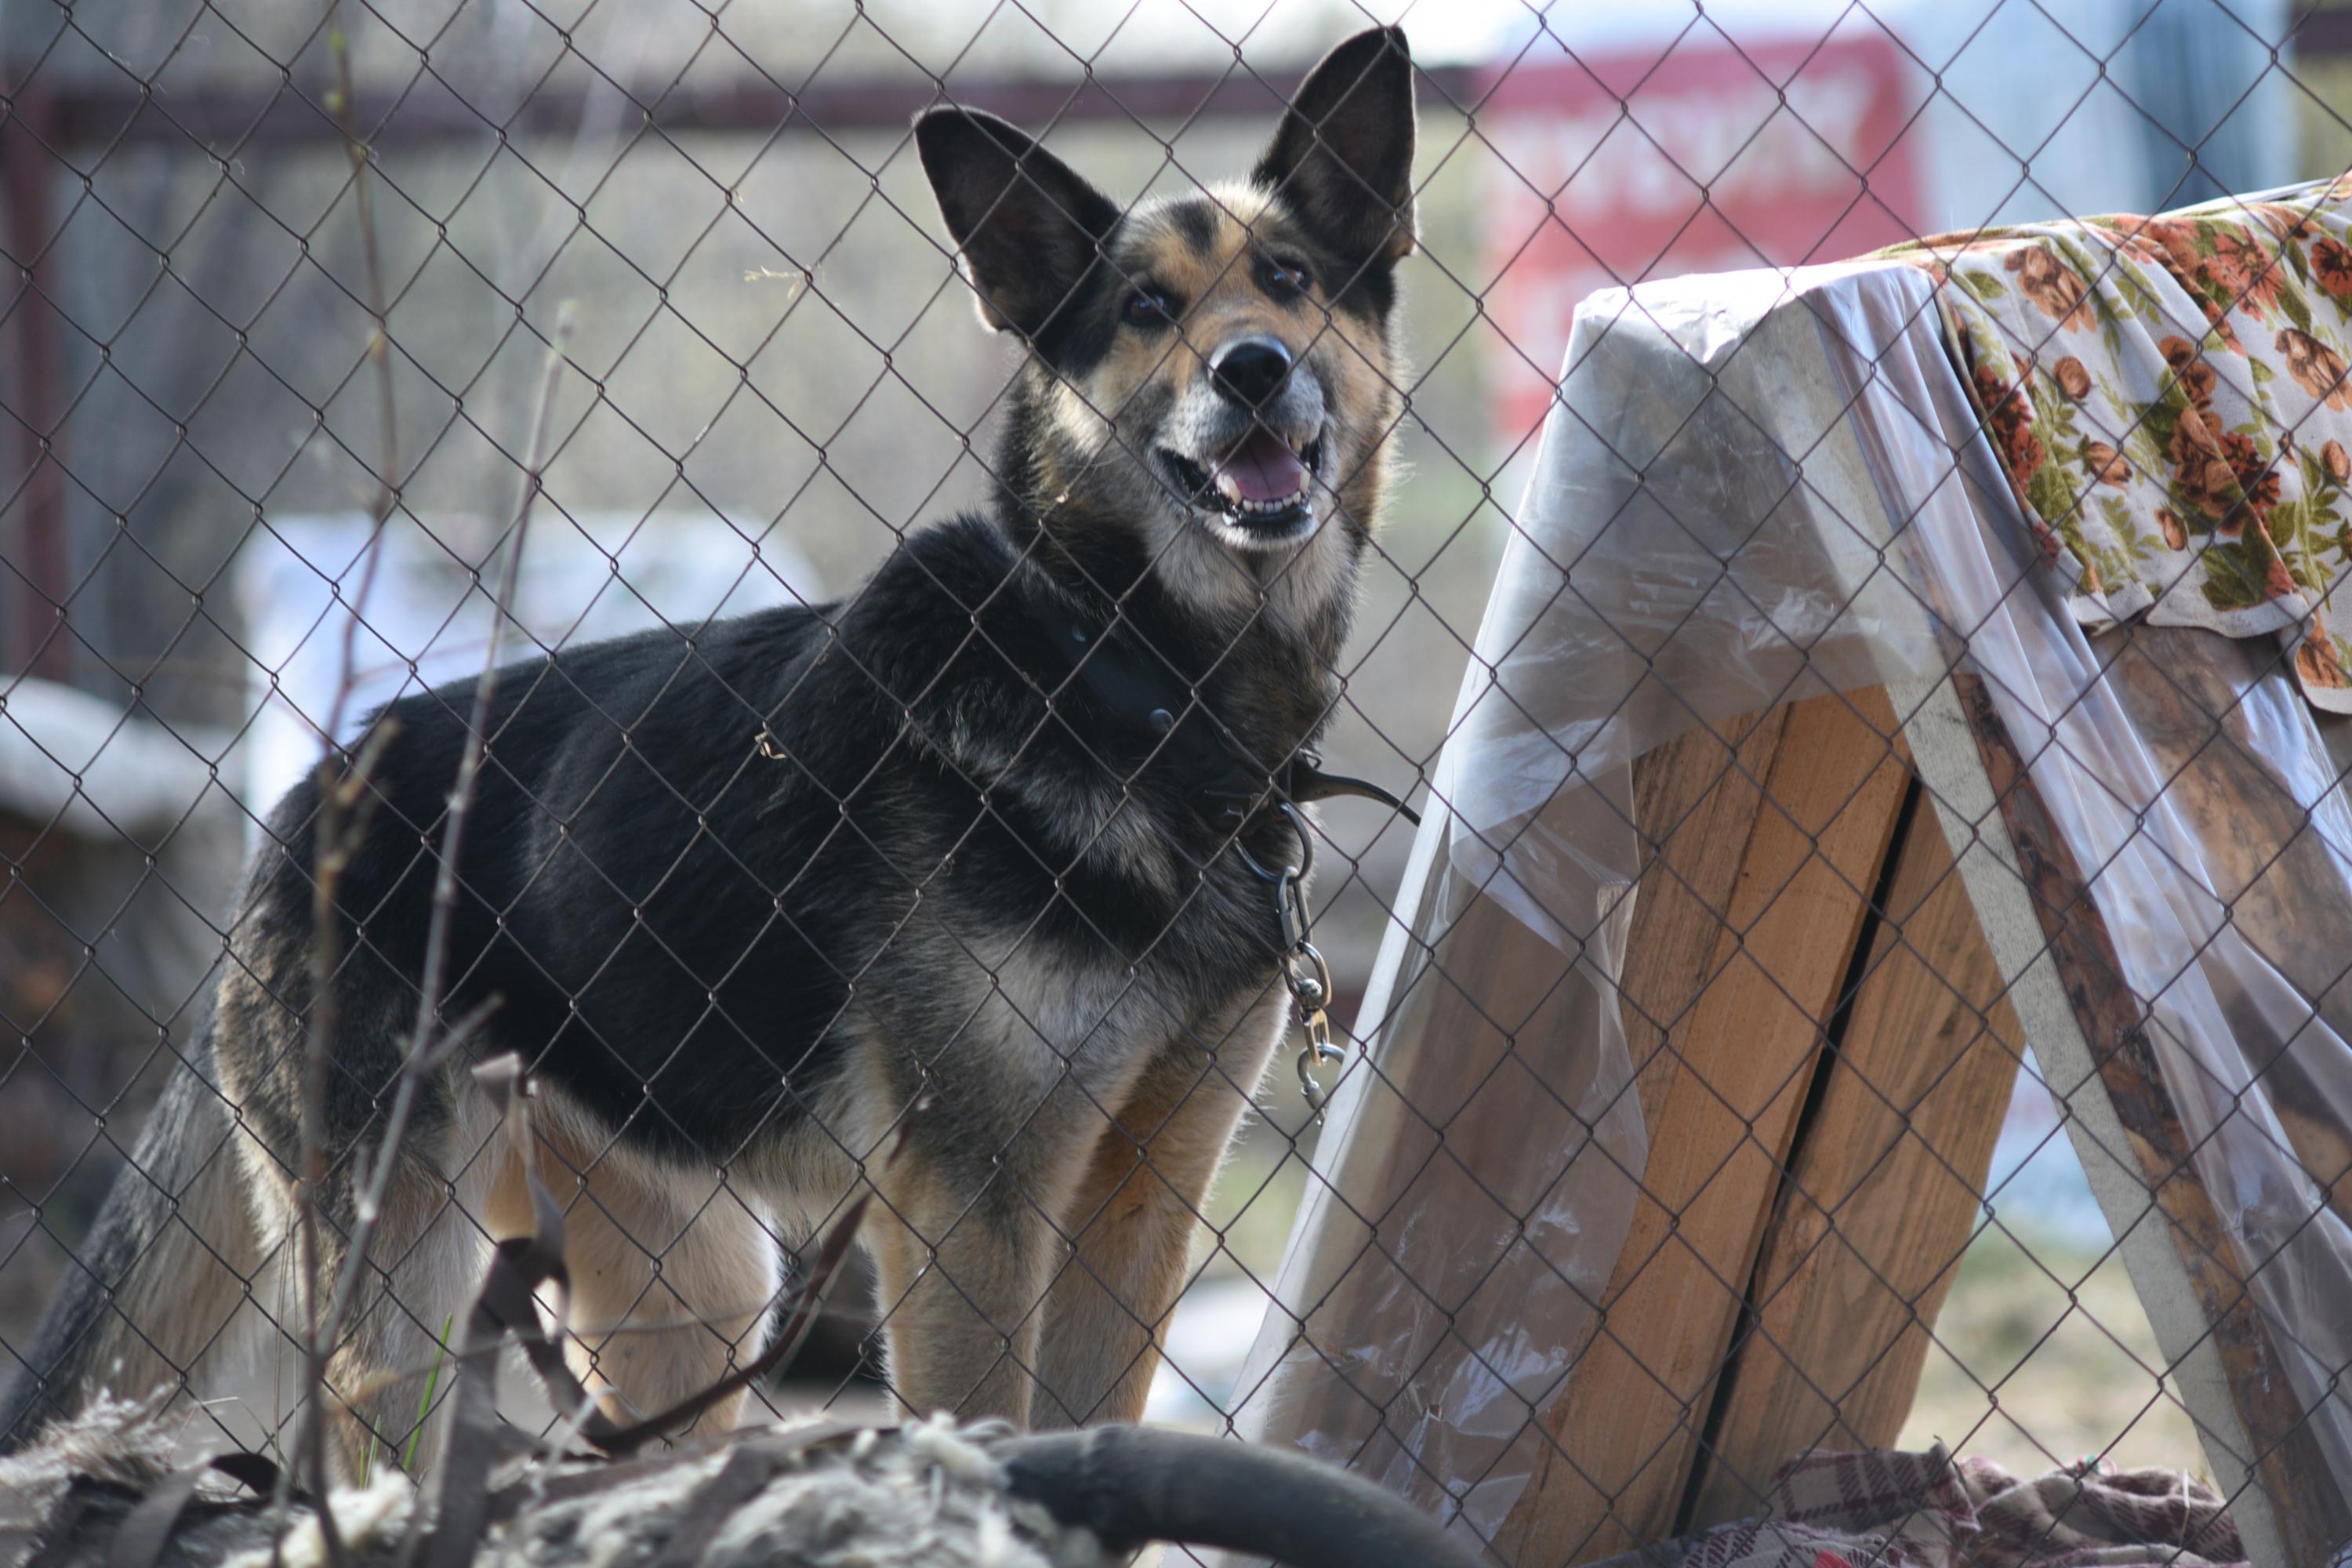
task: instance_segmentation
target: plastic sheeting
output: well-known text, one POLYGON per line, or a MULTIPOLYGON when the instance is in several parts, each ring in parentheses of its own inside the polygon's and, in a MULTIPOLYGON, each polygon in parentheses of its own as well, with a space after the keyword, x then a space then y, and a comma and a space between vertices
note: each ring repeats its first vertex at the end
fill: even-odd
MULTIPOLYGON (((1941 630, 1965 637, 1967 667, 1979 674, 2090 889, 2131 991, 2147 1007, 2148 1040, 2201 1181, 2240 1251, 2234 1268, 2245 1277, 2338 1492, 2352 1496, 2352 1400, 2340 1384, 2352 1365, 2352 1225, 2326 1192, 2352 1173, 2352 806, 2345 794, 2347 720, 2314 714, 2271 641, 2135 627, 2086 637, 2028 544, 2026 529, 1934 333, 1926 279, 1888 273, 1820 301, 1832 356, 1858 395, 1856 421, 1873 432, 1874 468, 1889 510, 1917 510, 1902 538, 1941 630), (1916 315, 1890 353, 1880 348, 1903 313, 1916 315)), ((2154 1197, 2107 1217, 2118 1232, 2157 1216, 2154 1197)))
POLYGON ((1892 682, 1912 689, 1965 660, 1986 679, 2114 934, 2210 1191, 2230 1218, 2330 1468, 2352 1492, 2352 1413, 2330 1378, 2352 1361, 2352 1234, 2305 1171, 2352 1122, 2352 814, 2340 789, 2347 726, 2315 719, 2259 646, 2191 633, 2210 690, 2186 724, 2157 682, 2125 668, 2128 631, 2090 641, 2062 609, 1945 353, 1927 279, 1909 268, 1864 265, 1674 280, 1595 295, 1578 312, 1562 384, 1480 634, 1420 839, 1360 1021, 1371 1044, 1343 1078, 1267 1315, 1242 1380, 1244 1431, 1357 1465, 1431 1507, 1454 1499, 1466 1528, 1491 1538, 1525 1491, 1626 1233, 1647 1146, 1613 992, 1641 852, 1629 808, 1631 761, 1693 725, 1834 689, 1892 682), (2228 804, 2262 795, 2254 830, 2228 804))

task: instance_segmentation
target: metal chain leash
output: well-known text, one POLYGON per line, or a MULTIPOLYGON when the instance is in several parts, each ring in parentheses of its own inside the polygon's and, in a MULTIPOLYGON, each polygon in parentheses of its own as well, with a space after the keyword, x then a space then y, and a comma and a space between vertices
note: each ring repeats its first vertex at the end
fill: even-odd
POLYGON ((1316 865, 1313 835, 1294 804, 1285 800, 1274 807, 1288 819, 1301 846, 1300 863, 1272 871, 1258 862, 1236 838, 1234 847, 1252 872, 1275 885, 1275 901, 1283 943, 1277 964, 1307 1039, 1295 1061, 1302 1093, 1316 1123, 1322 1122, 1328 1100, 1314 1072, 1322 1063, 1342 1059, 1345 1052, 1332 1042, 1328 1006, 1334 991, 1328 963, 1310 939, 1313 913, 1306 885, 1316 865))

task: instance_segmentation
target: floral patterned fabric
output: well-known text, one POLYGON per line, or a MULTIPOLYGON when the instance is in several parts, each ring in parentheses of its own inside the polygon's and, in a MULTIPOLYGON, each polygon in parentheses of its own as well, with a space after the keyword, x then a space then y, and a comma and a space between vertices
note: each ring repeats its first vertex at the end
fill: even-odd
POLYGON ((2283 639, 2306 695, 2321 709, 2352 712, 2352 598, 2330 604, 2352 565, 2352 382, 2347 382, 2347 342, 2352 342, 2352 174, 2253 197, 2226 199, 2153 217, 2110 216, 1924 240, 1886 253, 1935 275, 1948 339, 2029 521, 2051 562, 2067 577, 2074 613, 2095 631, 2131 617, 2283 639))

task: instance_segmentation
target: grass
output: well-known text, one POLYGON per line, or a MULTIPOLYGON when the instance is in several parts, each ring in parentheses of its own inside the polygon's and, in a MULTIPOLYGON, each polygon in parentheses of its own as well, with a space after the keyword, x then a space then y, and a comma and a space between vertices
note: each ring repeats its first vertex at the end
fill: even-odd
POLYGON ((2015 1237, 1996 1228, 1981 1234, 1962 1259, 1955 1284, 1939 1315, 1916 1398, 1897 1446, 1917 1449, 1941 1439, 1957 1454, 1990 1457, 2018 1475, 2032 1475, 2082 1458, 2101 1458, 2123 1468, 2187 1468, 2203 1474, 2203 1456, 2187 1414, 2160 1384, 2163 1356, 2119 1257, 2075 1242, 2025 1231, 2015 1237))
POLYGON ((414 1473, 417 1451, 437 1389, 438 1380, 447 1351, 447 1340, 455 1320, 453 1313, 446 1317, 437 1340, 436 1354, 430 1368, 416 1418, 403 1461, 403 1468, 414 1473))
MULTIPOLYGON (((454 1312, 446 1317, 437 1338, 436 1350, 402 1463, 403 1469, 414 1474, 418 1450, 437 1390, 438 1378, 447 1353, 449 1334, 454 1323, 454 1312)), ((377 1442, 371 1436, 359 1480, 360 1489, 365 1490, 372 1479, 373 1466, 377 1442)))

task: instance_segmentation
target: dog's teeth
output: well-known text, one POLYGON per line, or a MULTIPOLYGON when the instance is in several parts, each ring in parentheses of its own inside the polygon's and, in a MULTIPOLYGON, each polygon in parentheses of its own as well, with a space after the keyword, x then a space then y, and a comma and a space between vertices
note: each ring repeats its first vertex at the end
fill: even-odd
POLYGON ((1307 491, 1303 489, 1291 496, 1269 501, 1233 500, 1227 508, 1232 515, 1240 519, 1263 519, 1279 517, 1297 510, 1306 504, 1307 491))
POLYGON ((1297 504, 1305 498, 1306 489, 1302 486, 1299 489, 1283 497, 1267 500, 1248 499, 1231 493, 1223 493, 1222 498, 1229 507, 1235 510, 1247 513, 1263 513, 1285 510, 1297 504))

